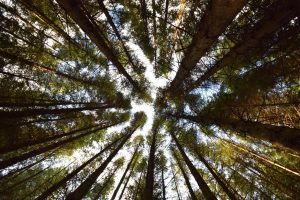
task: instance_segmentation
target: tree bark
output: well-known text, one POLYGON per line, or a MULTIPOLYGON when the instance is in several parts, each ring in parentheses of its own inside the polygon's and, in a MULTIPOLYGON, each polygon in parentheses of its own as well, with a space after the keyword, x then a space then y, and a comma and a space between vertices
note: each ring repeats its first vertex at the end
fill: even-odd
POLYGON ((118 192, 126 176, 126 175, 130 168, 132 163, 135 158, 138 151, 139 145, 135 148, 134 153, 124 172, 118 184, 113 193, 111 197, 111 200, 114 200, 115 199, 118 192))
POLYGON ((153 198, 154 177, 155 161, 156 142, 156 136, 157 132, 156 129, 153 133, 151 145, 150 150, 150 154, 149 154, 147 171, 145 188, 143 194, 143 198, 146 200, 152 200, 153 198))
POLYGON ((190 74, 192 70, 196 65, 200 59, 217 39, 219 35, 223 33, 227 27, 246 3, 246 0, 227 1, 217 0, 213 0, 208 3, 207 9, 198 26, 199 27, 197 32, 193 38, 191 43, 188 47, 183 58, 175 77, 172 82, 168 90, 170 94, 175 95, 178 90, 182 85, 182 83, 190 74))
POLYGON ((168 115, 178 118, 188 119, 197 123, 210 125, 214 124, 224 129, 228 129, 244 136, 248 136, 259 140, 263 140, 271 142, 273 144, 277 144, 295 151, 300 152, 300 130, 296 128, 292 128, 285 126, 277 126, 268 124, 264 124, 259 122, 247 121, 239 119, 232 119, 228 116, 223 118, 211 116, 207 117, 203 116, 201 114, 197 116, 175 115, 168 115))
POLYGON ((102 192, 106 187, 112 178, 115 177, 115 173, 117 170, 117 168, 115 168, 111 173, 108 178, 107 178, 102 186, 93 199, 94 200, 98 200, 101 196, 102 192))
POLYGON ((216 198, 215 196, 210 189, 195 167, 187 156, 184 150, 180 144, 178 140, 173 132, 170 132, 171 135, 176 144, 176 145, 182 156, 190 171, 194 177, 205 198, 208 200, 216 200, 216 198))
POLYGON ((95 182, 99 176, 105 169, 107 166, 111 161, 117 154, 122 147, 123 147, 127 140, 128 140, 138 127, 136 127, 132 130, 130 130, 130 131, 116 148, 108 157, 100 166, 100 167, 96 169, 93 173, 89 175, 85 181, 81 183, 81 185, 66 197, 66 200, 79 200, 83 198, 87 193, 91 187, 95 182))
POLYGON ((17 111, 4 111, 0 110, 0 119, 16 118, 20 118, 33 116, 44 115, 56 115, 70 113, 75 112, 86 111, 90 111, 94 110, 112 108, 117 107, 117 105, 111 104, 103 104, 103 106, 88 106, 77 108, 62 108, 48 109, 44 108, 27 110, 17 111))
POLYGON ((108 11, 103 2, 103 0, 98 0, 98 3, 100 8, 105 15, 108 21, 108 22, 112 28, 115 34, 120 42, 121 45, 128 59, 128 60, 134 69, 136 68, 136 67, 129 52, 126 47, 124 42, 120 34, 111 17, 108 11))
POLYGON ((93 157, 88 160, 83 164, 73 171, 67 175, 61 180, 52 186, 40 195, 36 200, 40 200, 47 199, 48 196, 50 195, 59 188, 65 184, 65 183, 76 175, 89 164, 95 160, 97 158, 104 152, 107 151, 117 144, 124 136, 121 137, 115 140, 102 149, 99 153, 95 154, 93 157))
POLYGON ((166 186, 165 188, 164 174, 164 170, 162 166, 161 173, 162 185, 163 199, 164 200, 166 200, 166 188, 165 190, 166 186))
POLYGON ((63 145, 74 141, 85 136, 87 136, 100 130, 102 130, 110 127, 116 125, 114 124, 110 125, 108 125, 103 127, 97 128, 93 130, 80 134, 58 142, 53 143, 49 145, 45 146, 39 148, 16 156, 8 159, 6 160, 0 161, 0 169, 3 169, 7 167, 17 163, 25 160, 32 157, 39 155, 48 151, 54 149, 63 145))
POLYGON ((132 85, 134 89, 138 90, 136 91, 141 91, 136 81, 132 79, 132 78, 127 72, 118 59, 114 52, 108 45, 105 40, 105 39, 101 33, 101 31, 97 25, 93 20, 92 22, 92 17, 87 13, 81 1, 82 0, 57 0, 58 3, 79 26, 89 37, 91 40, 99 49, 113 64, 121 74, 123 74, 132 85))
POLYGON ((177 164, 180 169, 185 181, 186 185, 188 189, 192 200, 197 200, 197 198, 195 194, 189 181, 189 178, 186 173, 181 163, 179 162, 181 162, 177 155, 176 154, 176 153, 173 149, 173 154, 177 162, 177 164))
POLYGON ((45 71, 49 73, 54 74, 56 75, 81 84, 91 86, 99 87, 100 86, 96 83, 92 81, 82 79, 66 74, 55 69, 44 65, 33 62, 18 55, 11 53, 5 51, 0 49, 0 55, 13 61, 17 61, 23 64, 25 64, 33 67, 41 71, 45 71))
MULTIPOLYGON (((77 133, 79 133, 83 131, 86 131, 93 128, 99 127, 99 125, 95 125, 91 126, 78 129, 65 133, 55 135, 48 137, 37 139, 39 140, 28 141, 24 143, 12 145, 7 147, 4 147, 0 148, 0 153, 2 154, 18 150, 22 148, 31 146, 43 143, 45 144, 56 139, 60 139, 67 136, 72 136, 77 133)), ((103 123, 102 126, 107 124, 108 123, 103 123)))
POLYGON ((224 182, 225 181, 221 179, 220 176, 210 165, 201 154, 199 150, 197 149, 195 149, 195 152, 198 158, 206 167, 218 183, 231 200, 237 200, 239 199, 230 189, 224 182))
POLYGON ((194 89, 199 86, 205 81, 216 73, 221 69, 234 63, 236 59, 242 56, 243 58, 247 55, 252 54, 253 49, 257 49, 260 47, 262 40, 266 39, 271 34, 278 29, 283 25, 287 23, 295 17, 299 11, 300 5, 300 1, 288 0, 278 0, 269 8, 265 15, 253 28, 251 32, 246 34, 242 41, 237 44, 221 59, 212 67, 207 70, 204 74, 186 88, 185 93, 188 93, 194 89), (278 13, 282 13, 279 16, 278 13))

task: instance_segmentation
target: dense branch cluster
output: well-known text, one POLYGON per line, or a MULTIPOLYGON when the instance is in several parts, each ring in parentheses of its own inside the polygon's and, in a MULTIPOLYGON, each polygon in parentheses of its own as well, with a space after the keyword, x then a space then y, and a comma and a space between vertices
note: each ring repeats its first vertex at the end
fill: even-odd
POLYGON ((203 0, 197 1, 147 0, 2 0, 0 6, 0 199, 112 199, 164 199, 210 199, 299 199, 300 183, 300 20, 300 0, 203 0), (132 112, 136 104, 152 106, 155 114, 153 120, 146 111, 132 112), (153 80, 166 82, 166 87, 158 87, 153 80), (142 129, 149 121, 153 124, 150 130, 142 129), (153 77, 148 77, 150 68, 153 66, 153 77))

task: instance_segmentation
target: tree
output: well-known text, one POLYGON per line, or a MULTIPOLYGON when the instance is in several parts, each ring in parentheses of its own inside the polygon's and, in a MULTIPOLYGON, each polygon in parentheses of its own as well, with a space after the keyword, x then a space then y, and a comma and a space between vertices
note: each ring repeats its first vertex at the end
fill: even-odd
POLYGON ((54 0, 42 1, 34 0, 0 1, 0 172, 1 198, 9 199, 141 199, 298 199, 300 158, 300 104, 299 81, 300 77, 299 56, 300 36, 299 1, 287 0, 260 1, 256 0, 221 0, 183 1, 167 0, 110 1, 54 0))

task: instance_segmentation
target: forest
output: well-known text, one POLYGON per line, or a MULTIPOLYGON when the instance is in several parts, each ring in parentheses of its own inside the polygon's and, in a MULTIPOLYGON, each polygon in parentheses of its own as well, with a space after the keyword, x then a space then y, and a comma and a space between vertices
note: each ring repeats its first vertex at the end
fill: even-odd
POLYGON ((300 0, 106 0, 0 0, 0 200, 61 200, 227 200, 300 200, 300 0))

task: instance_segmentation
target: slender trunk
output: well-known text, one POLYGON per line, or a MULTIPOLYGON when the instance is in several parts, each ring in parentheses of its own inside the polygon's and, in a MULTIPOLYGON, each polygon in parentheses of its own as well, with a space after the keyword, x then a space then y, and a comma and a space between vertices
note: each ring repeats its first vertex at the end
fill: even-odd
POLYGON ((45 156, 41 159, 37 160, 39 161, 33 162, 33 163, 28 165, 24 167, 22 167, 14 171, 10 172, 5 175, 0 177, 0 180, 2 180, 9 177, 14 176, 16 176, 16 174, 19 174, 23 172, 24 171, 26 171, 32 167, 40 163, 45 160, 52 155, 53 155, 53 153, 49 154, 51 155, 45 156))
POLYGON ((223 139, 221 140, 226 142, 226 143, 239 149, 239 151, 242 151, 253 156, 256 159, 258 159, 258 161, 262 161, 269 164, 270 165, 275 166, 287 172, 296 176, 300 177, 300 173, 294 170, 288 168, 262 155, 260 155, 256 153, 249 149, 225 139, 223 139))
POLYGON ((6 160, 0 161, 0 169, 3 169, 7 167, 15 164, 25 160, 29 158, 34 157, 41 154, 53 149, 54 149, 68 143, 72 142, 85 136, 87 136, 96 132, 110 127, 116 125, 114 124, 110 125, 108 125, 103 127, 97 128, 93 130, 80 134, 58 142, 56 142, 46 146, 43 146, 39 148, 14 157, 10 158, 6 160))
POLYGON ((126 142, 131 136, 135 131, 138 128, 136 127, 132 130, 130 130, 130 131, 116 148, 109 156, 100 166, 100 167, 96 169, 93 173, 89 175, 85 181, 76 189, 66 197, 66 200, 78 200, 83 198, 87 193, 91 187, 95 182, 99 176, 105 169, 107 166, 111 161, 117 154, 122 147, 123 147, 126 142))
POLYGON ((98 87, 100 85, 92 81, 82 79, 69 75, 57 70, 52 67, 50 67, 40 64, 36 63, 17 55, 12 53, 10 53, 0 49, 0 55, 13 61, 17 61, 23 64, 25 64, 31 66, 36 69, 41 71, 45 71, 49 73, 54 74, 56 75, 81 84, 86 85, 98 87))
POLYGON ((149 154, 147 171, 145 188, 143 194, 143 198, 146 200, 152 200, 153 198, 154 177, 155 161, 156 142, 156 137, 157 131, 154 131, 152 136, 152 140, 150 150, 150 154, 149 154))
POLYGON ((65 184, 71 179, 75 176, 88 165, 92 162, 97 158, 102 155, 102 153, 107 151, 117 144, 124 136, 122 136, 122 137, 115 140, 104 148, 98 153, 88 160, 83 164, 73 171, 67 175, 61 180, 49 188, 38 197, 37 200, 40 200, 47 199, 52 193, 65 184))
POLYGON ((27 81, 32 81, 37 83, 38 81, 37 80, 25 77, 22 75, 9 73, 9 72, 0 71, 0 73, 6 75, 15 77, 23 79, 27 81))
POLYGON ((165 185, 164 174, 164 170, 162 166, 161 173, 162 185, 163 199, 164 200, 166 200, 166 192, 165 185))
POLYGON ((183 176, 185 180, 186 185, 188 189, 192 200, 197 200, 197 198, 195 194, 189 181, 189 178, 186 173, 185 170, 180 162, 180 160, 176 154, 176 153, 173 149, 173 154, 177 162, 177 164, 180 169, 183 176))
POLYGON ((175 188, 177 194, 178 200, 182 200, 181 194, 180 194, 177 181, 177 177, 176 177, 173 165, 172 161, 171 163, 171 170, 173 177, 175 188))
POLYGON ((223 121, 219 120, 216 124, 223 128, 232 130, 238 133, 241 133, 254 138, 271 142, 273 144, 277 144, 296 151, 300 153, 300 129, 287 127, 288 126, 276 126, 267 124, 263 124, 259 122, 246 121, 242 120, 236 120, 224 119, 223 121))
POLYGON ((227 186, 223 179, 220 176, 210 165, 201 154, 199 150, 197 149, 195 149, 195 152, 198 158, 206 167, 218 183, 231 200, 235 200, 240 199, 234 194, 235 193, 231 191, 229 186, 227 186))
POLYGON ((45 171, 50 168, 51 165, 48 166, 48 167, 33 174, 25 178, 10 186, 6 188, 1 190, 0 193, 0 194, 4 194, 9 191, 10 192, 16 190, 15 186, 16 187, 27 181, 32 179, 33 178, 37 176, 45 171), (11 189, 15 188, 14 190, 11 189))
POLYGON ((94 200, 98 200, 101 196, 102 192, 106 187, 109 183, 112 178, 115 177, 115 173, 117 169, 116 167, 109 175, 109 176, 105 181, 97 193, 93 199, 94 200))
POLYGON ((245 135, 259 140, 263 140, 271 142, 273 144, 277 144, 295 151, 300 152, 300 130, 296 128, 292 128, 285 126, 277 126, 268 124, 264 124, 259 122, 247 121, 238 119, 234 119, 229 117, 220 117, 210 116, 208 117, 200 114, 197 116, 178 115, 174 115, 170 114, 169 116, 186 119, 199 123, 210 124, 214 124, 222 128, 231 130, 239 134, 245 135))
POLYGON ((135 148, 134 153, 124 172, 117 186, 114 191, 112 197, 111 195, 111 200, 114 200, 115 199, 118 192, 126 176, 126 175, 130 168, 132 163, 135 158, 138 151, 139 145, 135 148))
POLYGON ((190 171, 194 177, 205 198, 208 200, 216 200, 216 198, 215 196, 210 189, 195 167, 187 156, 184 150, 180 144, 178 140, 173 132, 170 132, 171 135, 176 144, 176 145, 182 156, 184 160, 190 171))
POLYGON ((0 106, 3 107, 11 107, 15 108, 30 107, 49 107, 63 105, 77 105, 94 106, 100 106, 105 105, 105 103, 101 103, 85 102, 68 102, 58 101, 56 102, 0 102, 0 106))
POLYGON ((274 33, 277 30, 283 25, 287 23, 295 17, 299 11, 300 5, 300 1, 288 0, 278 0, 272 5, 268 8, 268 12, 263 17, 253 28, 251 32, 247 32, 245 37, 231 50, 220 60, 212 67, 207 70, 204 74, 197 79, 194 83, 190 84, 188 88, 186 88, 185 92, 188 93, 194 89, 199 86, 205 81, 216 73, 221 69, 232 64, 236 59, 242 55, 243 59, 253 53, 253 49, 259 49, 261 45, 263 39, 268 38, 270 34, 274 33), (282 13, 279 15, 276 13, 282 13))
POLYGON ((125 189, 126 189, 129 182, 131 176, 133 172, 133 170, 132 168, 127 178, 126 179, 124 186, 119 197, 119 200, 122 200, 123 195, 125 191, 125 189))
MULTIPOLYGON (((2 154, 18 150, 22 148, 23 148, 39 144, 43 143, 45 144, 56 139, 60 139, 66 136, 72 136, 83 131, 86 131, 93 128, 99 127, 99 125, 94 125, 92 126, 86 127, 74 130, 66 133, 53 135, 53 136, 41 138, 32 141, 28 141, 20 144, 16 144, 6 147, 4 147, 0 148, 0 153, 2 154)), ((108 123, 104 123, 100 125, 103 126, 107 124, 108 123)))
POLYGON ((16 118, 20 118, 33 116, 44 115, 56 115, 70 113, 75 112, 86 111, 90 111, 94 110, 111 108, 118 107, 116 104, 105 104, 102 106, 88 106, 76 108, 60 108, 50 109, 44 108, 27 110, 17 111, 1 111, 0 109, 0 119, 16 118))
POLYGON ((142 192, 141 186, 141 182, 143 177, 145 173, 145 169, 143 172, 141 172, 138 180, 136 188, 134 193, 134 197, 133 200, 137 200, 137 195, 142 193, 141 190, 142 192))
POLYGON ((243 175, 231 167, 228 167, 233 171, 235 171, 235 173, 248 183, 250 187, 254 187, 258 192, 259 190, 259 194, 260 193, 265 197, 262 199, 271 199, 271 197, 267 194, 266 193, 266 192, 262 190, 249 180, 248 179, 248 178, 243 175))
POLYGON ((238 13, 248 1, 244 0, 237 0, 235 1, 212 1, 208 4, 207 9, 199 24, 197 25, 199 28, 197 32, 193 38, 191 43, 186 51, 175 77, 172 82, 168 90, 171 94, 176 94, 185 78, 189 77, 190 73, 199 61, 204 55, 211 46, 218 38, 219 35, 223 33, 238 13))
POLYGON ((168 21, 168 14, 169 4, 169 0, 165 0, 165 12, 164 21, 168 21))
POLYGON ((239 159, 238 158, 238 162, 258 177, 266 182, 271 185, 276 186, 276 188, 280 188, 281 192, 286 194, 287 195, 292 199, 296 198, 296 196, 293 197, 293 194, 297 194, 297 191, 296 191, 292 188, 288 186, 287 186, 281 182, 280 182, 271 175, 270 174, 268 175, 264 172, 258 168, 252 165, 252 163, 248 162, 243 161, 245 160, 239 159), (290 194, 287 193, 288 190, 290 194))
POLYGON ((84 50, 87 54, 89 53, 84 49, 82 48, 79 43, 77 43, 74 39, 70 37, 68 33, 67 33, 54 22, 43 13, 34 5, 32 0, 21 0, 20 3, 33 13, 36 18, 45 24, 49 26, 58 33, 62 36, 68 41, 80 49, 84 50))
POLYGON ((113 50, 113 49, 110 48, 106 42, 106 39, 102 36, 101 32, 102 32, 92 18, 86 11, 83 4, 82 4, 81 0, 57 0, 58 4, 64 9, 65 9, 67 13, 78 25, 89 37, 91 40, 108 59, 109 60, 110 60, 120 73, 124 75, 127 79, 137 91, 141 91, 136 81, 132 79, 132 78, 127 72, 118 59, 113 50))
POLYGON ((115 34, 120 42, 121 45, 128 59, 128 60, 134 69, 135 68, 136 68, 131 56, 125 45, 125 44, 120 34, 111 17, 108 11, 103 2, 103 0, 98 0, 98 3, 100 8, 105 15, 108 21, 108 22, 112 28, 115 34))

